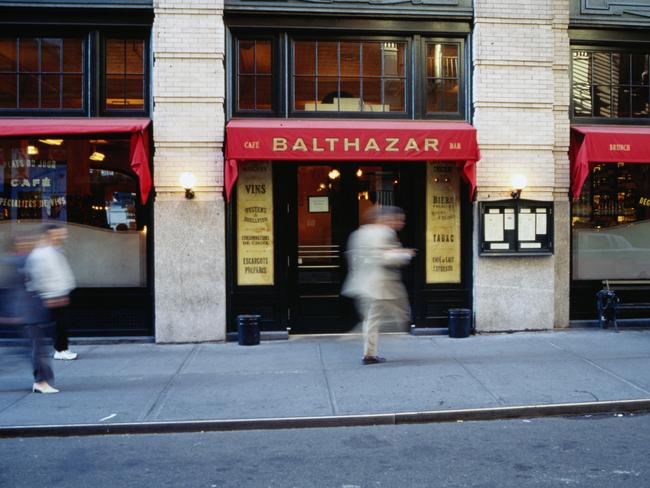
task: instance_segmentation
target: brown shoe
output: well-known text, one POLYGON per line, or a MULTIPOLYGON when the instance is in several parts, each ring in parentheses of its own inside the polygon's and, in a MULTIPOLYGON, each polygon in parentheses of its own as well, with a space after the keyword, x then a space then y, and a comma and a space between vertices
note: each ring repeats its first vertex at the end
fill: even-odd
POLYGON ((364 356, 362 360, 362 364, 366 365, 371 364, 375 364, 382 363, 386 362, 386 359, 382 357, 378 356, 364 356))

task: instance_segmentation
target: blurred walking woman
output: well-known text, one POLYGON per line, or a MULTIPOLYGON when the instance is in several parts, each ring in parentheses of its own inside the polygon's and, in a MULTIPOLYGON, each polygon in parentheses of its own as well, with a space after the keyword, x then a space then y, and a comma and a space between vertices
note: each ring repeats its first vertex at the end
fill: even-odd
POLYGON ((30 254, 38 242, 37 236, 25 234, 14 238, 14 247, 13 252, 6 256, 6 261, 12 271, 10 294, 8 298, 11 308, 11 314, 16 325, 24 327, 25 332, 31 340, 31 358, 34 381, 31 391, 41 393, 58 393, 59 391, 50 385, 54 378, 48 354, 44 345, 48 335, 47 331, 50 326, 49 314, 38 294, 29 290, 29 276, 27 270, 27 261, 30 254))

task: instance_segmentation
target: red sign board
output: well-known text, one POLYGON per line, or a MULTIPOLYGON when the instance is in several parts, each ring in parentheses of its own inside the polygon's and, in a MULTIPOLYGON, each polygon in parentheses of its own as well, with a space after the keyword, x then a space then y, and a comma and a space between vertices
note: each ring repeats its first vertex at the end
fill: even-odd
POLYGON ((250 160, 297 161, 428 161, 435 160, 456 161, 464 178, 470 183, 472 195, 475 188, 475 165, 480 156, 476 140, 476 130, 466 123, 415 121, 322 120, 270 119, 238 119, 230 121, 226 127, 226 191, 228 200, 237 177, 239 162, 250 160))

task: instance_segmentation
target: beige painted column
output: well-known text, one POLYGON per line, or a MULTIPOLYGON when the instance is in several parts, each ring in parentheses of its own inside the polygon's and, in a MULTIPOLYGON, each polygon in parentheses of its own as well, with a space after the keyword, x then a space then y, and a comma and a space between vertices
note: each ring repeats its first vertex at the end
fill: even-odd
POLYGON ((224 96, 224 49, 223 0, 154 0, 155 18, 153 31, 154 79, 153 83, 155 156, 154 161, 154 179, 156 190, 154 213, 155 330, 156 342, 187 342, 225 340, 225 221, 222 191, 223 186, 224 96), (180 174, 190 171, 196 177, 195 198, 187 201, 180 183, 180 174))
POLYGON ((474 299, 475 323, 478 331, 540 330, 566 325, 568 318, 569 234, 568 229, 568 117, 569 65, 568 24, 569 0, 522 2, 515 0, 475 0, 475 22, 473 38, 473 88, 474 124, 477 129, 482 158, 478 166, 478 201, 510 198, 511 179, 514 174, 524 174, 529 182, 521 198, 555 201, 555 255, 543 257, 478 257, 478 224, 475 229, 474 256, 474 299))

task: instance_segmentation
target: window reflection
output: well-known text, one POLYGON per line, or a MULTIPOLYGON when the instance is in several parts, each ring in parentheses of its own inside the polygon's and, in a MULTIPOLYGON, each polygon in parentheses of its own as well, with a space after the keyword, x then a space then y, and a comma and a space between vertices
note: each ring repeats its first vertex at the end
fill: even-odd
POLYGON ((446 112, 459 112, 459 45, 455 44, 428 43, 427 46, 427 113, 446 112))
POLYGON ((266 111, 272 109, 272 45, 270 40, 240 40, 238 44, 237 86, 238 92, 238 99, 237 104, 238 110, 261 110, 266 111))
POLYGON ((572 54, 572 82, 573 116, 579 117, 634 118, 645 118, 649 116, 650 87, 648 80, 648 54, 638 54, 622 52, 604 52, 581 50, 574 50, 572 54))
POLYGON ((74 109, 79 110, 83 108, 82 84, 83 74, 83 43, 82 39, 66 38, 0 38, 0 109, 47 109, 51 110, 74 109))
POLYGON ((97 139, 85 140, 41 139, 37 140, 4 140, 0 144, 0 220, 33 219, 54 219, 113 230, 117 228, 131 230, 143 228, 136 215, 137 179, 130 169, 129 162, 130 141, 97 139))
POLYGON ((579 280, 594 279, 650 279, 650 167, 645 164, 608 163, 593 166, 589 177, 584 186, 579 200, 574 202, 572 210, 573 244, 573 270, 574 278, 579 280))
POLYGON ((146 286, 146 219, 144 210, 139 203, 137 179, 129 167, 130 141, 118 139, 87 139, 83 140, 45 138, 37 140, 25 139, 0 140, 0 234, 9 237, 17 226, 39 227, 43 221, 57 221, 67 226, 71 238, 66 246, 72 266, 80 286, 146 286))
POLYGON ((143 39, 107 39, 105 49, 105 64, 106 68, 105 83, 105 106, 107 110, 144 110, 144 84, 145 80, 144 73, 144 50, 145 44, 143 39))
POLYGON ((297 111, 338 112, 404 112, 406 108, 406 42, 295 41, 293 53, 293 83, 294 93, 293 108, 297 111))

